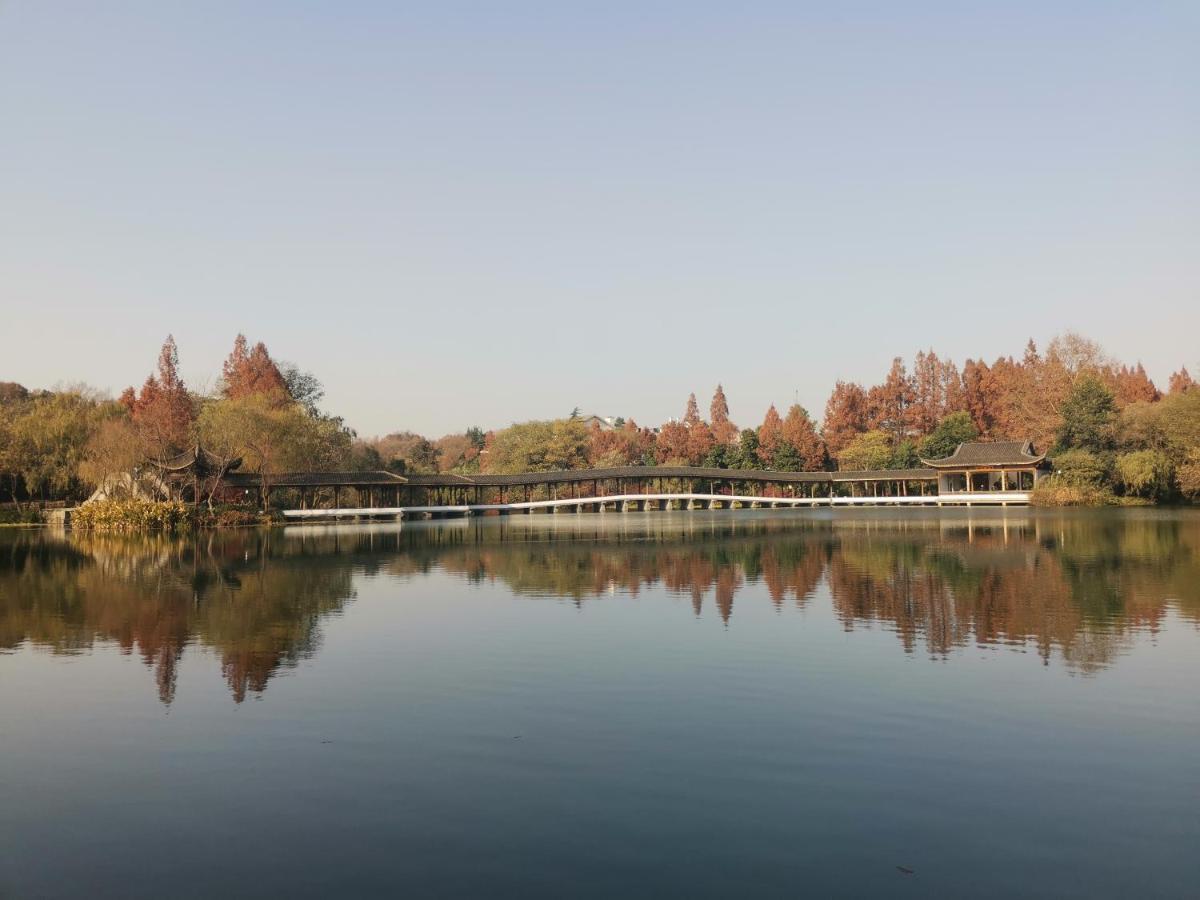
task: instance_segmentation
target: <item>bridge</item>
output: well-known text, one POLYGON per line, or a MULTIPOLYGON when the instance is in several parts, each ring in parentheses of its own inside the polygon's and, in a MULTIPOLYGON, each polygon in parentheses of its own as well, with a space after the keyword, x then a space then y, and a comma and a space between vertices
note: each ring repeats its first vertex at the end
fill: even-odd
MULTIPOLYGON (((965 467, 930 466, 898 470, 791 472, 664 466, 643 466, 503 474, 463 474, 401 475, 385 471, 361 472, 290 473, 267 476, 233 472, 225 476, 225 487, 264 498, 286 491, 284 516, 293 520, 404 517, 434 517, 550 513, 643 512, 664 510, 946 506, 1003 506, 1027 504, 1037 472, 1025 458, 1016 460, 1009 455, 994 459, 977 458, 965 467)), ((993 448, 1002 445, 971 445, 993 448)))

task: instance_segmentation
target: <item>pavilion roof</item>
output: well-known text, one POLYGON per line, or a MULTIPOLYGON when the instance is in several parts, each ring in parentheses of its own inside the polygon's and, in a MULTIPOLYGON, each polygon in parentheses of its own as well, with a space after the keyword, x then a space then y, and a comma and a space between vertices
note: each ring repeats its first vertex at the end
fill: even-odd
POLYGON ((1036 465, 1045 458, 1045 454, 1036 455, 1030 441, 999 441, 995 442, 965 442, 960 444, 952 455, 939 459, 921 460, 924 465, 939 469, 952 468, 989 467, 1027 465, 1036 465))
POLYGON ((175 456, 165 460, 150 460, 149 464, 168 474, 181 473, 194 470, 200 473, 217 472, 223 469, 228 472, 239 468, 242 462, 240 457, 228 462, 203 448, 197 444, 175 456))
MULTIPOLYGON (((281 473, 267 476, 270 487, 359 487, 394 486, 406 484, 408 480, 404 477, 390 472, 379 470, 350 472, 311 472, 281 473)), ((259 487, 262 483, 262 475, 254 473, 232 473, 224 479, 226 484, 232 487, 259 487)))

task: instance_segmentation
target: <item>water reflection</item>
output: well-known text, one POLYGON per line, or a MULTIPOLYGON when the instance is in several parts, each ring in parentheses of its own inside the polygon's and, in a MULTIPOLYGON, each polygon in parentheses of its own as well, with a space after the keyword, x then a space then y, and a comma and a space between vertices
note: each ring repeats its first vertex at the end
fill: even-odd
POLYGON ((172 702, 180 661, 189 645, 215 652, 235 701, 263 691, 274 674, 317 651, 323 618, 338 614, 355 595, 356 579, 379 575, 415 582, 434 572, 503 588, 513 595, 588 603, 657 590, 687 597, 696 616, 717 615, 726 627, 735 627, 734 602, 769 602, 781 613, 826 601, 846 631, 883 627, 896 635, 904 651, 940 659, 969 644, 1034 649, 1044 662, 1059 654, 1071 671, 1089 673, 1111 664, 1140 632, 1159 630, 1169 609, 1195 624, 1200 618, 1200 515, 1140 513, 833 515, 634 515, 556 519, 522 517, 427 524, 226 532, 183 538, 126 538, 20 532, 0 537, 0 651, 27 646, 57 654, 83 653, 103 641, 140 656, 154 673, 160 700, 172 702))

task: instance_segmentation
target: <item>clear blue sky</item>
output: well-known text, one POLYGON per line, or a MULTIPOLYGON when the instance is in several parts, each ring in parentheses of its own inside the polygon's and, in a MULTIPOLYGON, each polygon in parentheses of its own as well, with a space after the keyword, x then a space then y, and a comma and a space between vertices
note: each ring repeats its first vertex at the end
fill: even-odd
POLYGON ((80 379, 115 391, 144 379, 167 332, 177 336, 185 378, 210 385, 239 330, 324 379, 329 407, 366 435, 407 428, 431 434, 565 414, 574 407, 656 423, 681 413, 689 390, 706 406, 715 382, 723 381, 737 422, 758 423, 767 404, 799 400, 819 417, 834 379, 879 380, 893 357, 929 347, 957 359, 1021 352, 1024 342, 1075 328, 1130 362, 1140 358, 1159 382, 1182 363, 1200 369, 1200 6, 1193 2, 863 3, 145 3, 0 0, 0 378, 41 387, 80 379))

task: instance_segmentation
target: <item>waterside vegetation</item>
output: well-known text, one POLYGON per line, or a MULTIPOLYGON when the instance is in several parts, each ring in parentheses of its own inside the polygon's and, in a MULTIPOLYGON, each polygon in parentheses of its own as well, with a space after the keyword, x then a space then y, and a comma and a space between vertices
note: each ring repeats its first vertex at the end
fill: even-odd
POLYGON ((692 393, 681 418, 646 428, 629 418, 589 419, 575 411, 559 419, 523 422, 488 431, 476 426, 434 440, 407 430, 364 439, 320 406, 324 390, 315 375, 273 358, 265 345, 238 335, 212 392, 193 391, 178 376, 178 351, 171 336, 163 343, 155 370, 138 389, 129 387, 114 399, 84 385, 39 392, 12 382, 0 383, 0 521, 31 521, 45 504, 75 505, 97 493, 109 502, 75 518, 85 527, 121 529, 264 521, 271 510, 256 511, 245 496, 219 496, 220 477, 186 486, 159 477, 170 460, 202 446, 217 474, 234 468, 257 475, 265 488, 282 471, 391 471, 399 474, 532 472, 624 466, 682 465, 785 471, 904 469, 950 454, 965 440, 1028 439, 1051 455, 1053 474, 1039 483, 1033 501, 1047 505, 1188 502, 1200 499, 1200 393, 1186 368, 1180 368, 1161 392, 1140 365, 1119 364, 1094 343, 1071 333, 1051 340, 1043 354, 1031 340, 1021 356, 955 364, 930 350, 917 353, 911 370, 897 357, 881 382, 873 386, 837 381, 819 423, 798 403, 781 412, 772 404, 756 427, 735 425, 723 387, 716 386, 706 419, 692 393), (205 515, 150 509, 132 501, 204 507, 205 515))

